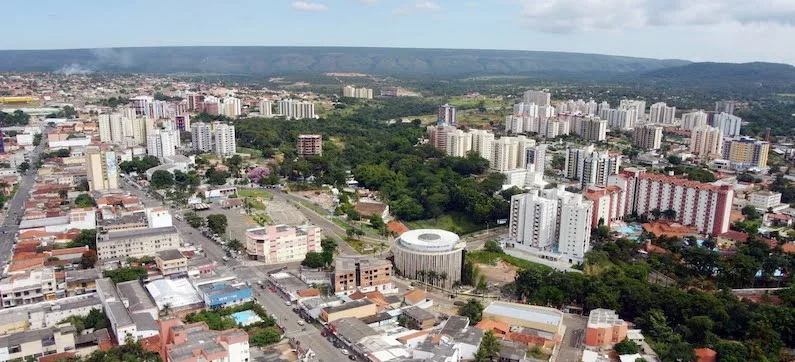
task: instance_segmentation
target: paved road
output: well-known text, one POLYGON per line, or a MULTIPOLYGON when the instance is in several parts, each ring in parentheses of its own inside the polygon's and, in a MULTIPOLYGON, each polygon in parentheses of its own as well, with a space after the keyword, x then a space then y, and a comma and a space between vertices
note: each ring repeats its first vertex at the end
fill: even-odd
POLYGON ((339 250, 340 254, 354 255, 358 253, 343 240, 346 235, 346 231, 327 217, 319 214, 309 208, 302 205, 301 202, 308 202, 306 199, 276 190, 272 192, 275 201, 288 202, 296 206, 299 211, 313 224, 322 228, 325 236, 330 237, 338 241, 339 250))
MULTIPOLYGON (((18 220, 22 213, 24 200, 28 198, 31 191, 37 174, 37 170, 31 169, 24 174, 19 182, 19 186, 15 195, 9 203, 1 228, 3 233, 0 236, 0 253, 5 256, 0 262, 0 269, 5 273, 5 269, 13 255, 12 251, 19 224, 18 220)), ((46 141, 42 140, 39 145, 35 148, 29 159, 31 165, 35 162, 46 147, 46 141)))

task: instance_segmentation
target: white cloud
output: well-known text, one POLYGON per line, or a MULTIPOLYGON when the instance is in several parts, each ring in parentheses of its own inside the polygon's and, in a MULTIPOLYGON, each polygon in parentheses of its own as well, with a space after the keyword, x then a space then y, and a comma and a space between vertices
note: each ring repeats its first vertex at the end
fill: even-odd
POLYGON ((417 1, 413 6, 397 8, 393 10, 393 14, 400 15, 408 14, 410 13, 422 11, 436 11, 441 9, 441 7, 438 3, 431 1, 417 1))
POLYGON ((727 23, 738 23, 743 25, 764 23, 795 26, 795 0, 767 0, 762 2, 742 0, 519 0, 521 8, 521 15, 526 26, 540 31, 562 33, 581 31, 634 29, 655 26, 688 25, 711 25, 727 23))
POLYGON ((368 6, 377 4, 380 1, 378 0, 358 0, 358 2, 364 5, 368 5, 368 6))
POLYGON ((291 5, 293 9, 304 11, 328 11, 328 6, 324 4, 319 3, 315 3, 303 1, 294 1, 291 5))

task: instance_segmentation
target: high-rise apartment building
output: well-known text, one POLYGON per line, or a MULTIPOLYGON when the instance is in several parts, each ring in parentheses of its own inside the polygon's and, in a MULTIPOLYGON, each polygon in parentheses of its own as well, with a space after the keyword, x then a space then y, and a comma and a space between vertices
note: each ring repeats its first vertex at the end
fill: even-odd
POLYGON ((558 219, 558 251, 563 254, 582 260, 587 252, 591 249, 590 241, 591 231, 591 221, 593 217, 593 202, 582 197, 582 195, 574 194, 578 196, 560 202, 560 215, 558 219))
POLYGON ((193 92, 189 92, 185 97, 187 104, 187 111, 199 111, 201 107, 201 104, 204 100, 204 96, 193 92))
POLYGON ((297 141, 297 150, 299 156, 311 156, 315 155, 318 156, 322 155, 322 136, 318 134, 299 134, 297 141))
POLYGON ((91 149, 85 151, 87 178, 90 191, 104 191, 118 189, 118 177, 117 160, 115 152, 109 151, 102 151, 95 149, 91 149))
POLYGON ((189 115, 185 114, 183 115, 177 115, 175 118, 175 128, 180 131, 190 131, 191 127, 190 126, 190 119, 189 115))
POLYGON ((364 256, 360 255, 352 256, 346 256, 340 255, 335 258, 334 279, 334 287, 335 293, 350 294, 359 291, 366 293, 374 291, 388 291, 393 289, 392 284, 392 265, 388 260, 378 259, 372 256, 364 256))
POLYGON ((606 141, 606 135, 608 122, 604 119, 601 119, 596 116, 588 115, 586 116, 571 116, 565 117, 568 119, 570 132, 579 136, 585 140, 595 142, 606 141))
POLYGON ((770 149, 770 143, 756 140, 752 138, 743 137, 738 139, 725 139, 723 147, 723 158, 731 162, 736 167, 742 169, 752 167, 763 168, 767 167, 768 156, 770 149))
POLYGON ((713 120, 713 126, 720 129, 725 137, 740 137, 740 132, 742 120, 741 118, 728 113, 723 112, 714 115, 713 120))
POLYGON ((626 208, 624 214, 651 215, 652 210, 666 211, 673 210, 675 216, 672 221, 697 228, 701 233, 716 235, 721 234, 729 230, 731 209, 734 196, 732 185, 715 185, 692 181, 677 177, 646 173, 645 169, 628 168, 623 170, 621 174, 610 177, 610 184, 621 187, 626 198, 623 203, 626 208))
POLYGON ((445 104, 438 107, 437 118, 439 122, 446 125, 450 125, 455 126, 456 124, 456 117, 457 107, 447 104, 445 104))
POLYGON ((223 102, 220 109, 221 115, 231 118, 236 118, 242 114, 242 107, 241 100, 238 98, 232 96, 223 98, 223 102))
POLYGON ((693 129, 692 128, 689 148, 690 152, 701 157, 707 157, 711 155, 718 157, 722 155, 723 145, 723 138, 721 130, 717 128, 704 125, 693 129))
POLYGON ((634 128, 635 124, 637 124, 639 116, 635 108, 629 107, 631 108, 626 108, 610 109, 607 115, 608 126, 613 129, 619 129, 626 130, 634 128))
POLYGON ((271 117, 273 114, 272 110, 273 106, 273 102, 269 100, 262 100, 259 104, 259 110, 260 116, 267 117, 271 117))
POLYGON ((527 165, 527 149, 536 145, 535 140, 522 136, 514 137, 503 137, 492 142, 492 151, 490 159, 490 169, 501 172, 516 169, 524 169, 527 165))
POLYGON ((138 115, 149 116, 150 104, 155 102, 153 97, 149 96, 137 96, 130 99, 132 106, 135 110, 136 114, 138 115))
POLYGON ((692 130, 699 127, 706 126, 708 123, 708 114, 700 109, 699 111, 684 113, 682 116, 682 124, 681 128, 685 130, 692 130))
POLYGON ((546 160, 546 156, 547 144, 540 144, 527 147, 525 151, 526 153, 526 165, 533 165, 535 171, 539 172, 543 174, 545 170, 546 160))
MULTIPOLYGON (((597 107, 597 113, 595 114, 600 115, 604 110, 608 110, 610 109, 610 105, 608 102, 604 101, 603 100, 597 107)), ((599 117, 604 119, 607 117, 601 117, 601 116, 599 117)))
POLYGON ((358 88, 348 85, 343 88, 343 96, 352 98, 371 99, 373 98, 373 90, 368 88, 358 88))
POLYGON ((671 106, 670 108, 665 102, 654 103, 650 108, 649 119, 649 123, 670 124, 674 123, 676 107, 671 106))
POLYGON ((191 134, 192 148, 194 151, 205 152, 213 152, 213 134, 211 124, 201 123, 195 123, 191 125, 191 134))
POLYGON ((427 131, 430 144, 431 144, 436 148, 440 150, 446 151, 447 134, 452 132, 456 130, 456 128, 452 126, 446 125, 432 125, 427 127, 427 131))
POLYGON ((222 123, 214 123, 214 132, 213 143, 215 154, 221 157, 232 157, 236 152, 235 126, 222 123))
POLYGON ((643 119, 645 115, 646 103, 645 101, 635 100, 629 100, 625 99, 620 101, 619 108, 630 109, 634 109, 635 111, 636 119, 643 119))
POLYGON ((315 118, 315 110, 314 103, 306 101, 297 101, 290 99, 285 99, 277 102, 277 107, 278 113, 288 119, 300 119, 315 118))
POLYGON ((523 93, 523 102, 528 104, 533 103, 539 106, 551 106, 551 93, 546 92, 542 91, 536 91, 530 90, 523 93))
POLYGON ((661 148, 663 126, 654 124, 646 124, 635 127, 633 134, 633 145, 637 147, 652 150, 657 150, 661 148))
POLYGON ((165 157, 176 155, 175 150, 179 145, 174 140, 179 141, 179 131, 175 130, 169 130, 159 129, 151 132, 147 135, 147 154, 156 157, 162 161, 165 157))
POLYGON ((472 148, 472 134, 459 129, 456 129, 446 134, 445 150, 448 155, 454 157, 465 157, 472 148))
POLYGON ((593 145, 587 147, 578 149, 569 149, 566 156, 566 167, 565 171, 566 177, 572 180, 579 180, 583 189, 587 185, 606 185, 608 176, 614 174, 618 173, 621 162, 621 155, 612 155, 606 151, 596 151, 593 145))
POLYGON ((486 130, 473 130, 468 131, 472 136, 472 145, 471 149, 475 152, 481 157, 487 160, 490 160, 492 152, 492 145, 495 139, 494 133, 486 130))
POLYGON ((716 104, 715 109, 715 113, 719 114, 720 113, 726 113, 730 115, 733 115, 735 108, 736 102, 731 100, 723 100, 721 101, 717 101, 716 104))
POLYGON ((518 245, 546 250, 550 250, 554 245, 556 240, 555 229, 557 214, 557 201, 541 197, 539 190, 532 190, 528 193, 524 194, 514 195, 511 200, 511 209, 509 221, 509 237, 512 242, 518 245))

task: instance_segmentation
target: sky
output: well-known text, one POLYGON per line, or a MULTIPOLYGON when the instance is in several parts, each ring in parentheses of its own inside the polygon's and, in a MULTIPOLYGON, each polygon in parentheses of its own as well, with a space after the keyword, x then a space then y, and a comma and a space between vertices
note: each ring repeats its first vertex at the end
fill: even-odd
POLYGON ((246 45, 279 46, 354 46, 534 50, 592 53, 667 59, 672 58, 696 61, 739 62, 762 61, 795 64, 795 0, 303 0, 138 0, 134 1, 82 0, 31 0, 27 1, 0 1, 4 29, 16 30, 0 38, 0 49, 52 49, 149 46, 246 45))

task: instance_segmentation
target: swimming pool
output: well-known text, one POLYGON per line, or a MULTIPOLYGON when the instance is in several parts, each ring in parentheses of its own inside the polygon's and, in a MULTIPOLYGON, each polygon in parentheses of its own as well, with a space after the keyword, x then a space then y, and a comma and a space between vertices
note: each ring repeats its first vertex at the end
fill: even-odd
POLYGON ((641 225, 629 225, 619 228, 618 231, 619 233, 626 234, 638 233, 642 232, 643 229, 641 225))
POLYGON ((250 310, 238 312, 230 315, 240 326, 245 326, 256 323, 262 320, 257 314, 250 310))

